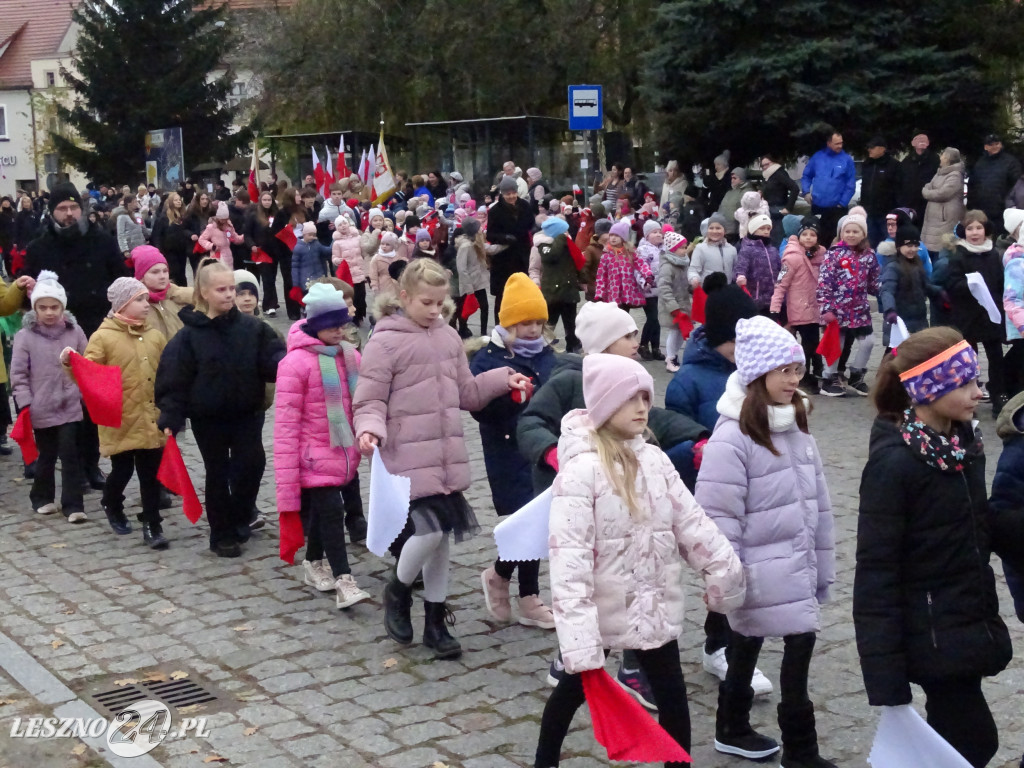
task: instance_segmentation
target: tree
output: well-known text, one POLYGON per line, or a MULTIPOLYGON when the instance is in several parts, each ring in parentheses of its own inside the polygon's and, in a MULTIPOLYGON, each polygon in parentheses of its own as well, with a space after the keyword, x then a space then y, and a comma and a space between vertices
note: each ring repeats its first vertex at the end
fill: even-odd
POLYGON ((656 117, 662 142, 678 156, 705 161, 727 147, 741 164, 763 152, 786 157, 819 149, 826 124, 842 132, 849 147, 858 147, 873 134, 882 134, 899 145, 924 129, 935 143, 971 149, 1000 121, 1001 106, 1009 99, 1014 62, 1021 62, 1021 49, 1010 44, 1024 28, 1021 7, 1013 0, 915 0, 860 0, 855 3, 836 3, 829 0, 791 0, 769 4, 761 0, 669 0, 655 13, 660 42, 646 54, 643 93, 656 117))
POLYGON ((60 118, 76 132, 82 144, 52 133, 52 141, 65 160, 93 179, 118 183, 141 176, 146 131, 181 126, 186 160, 192 164, 234 156, 237 143, 245 141, 245 135, 227 136, 235 114, 225 101, 230 88, 230 75, 210 78, 231 42, 224 21, 225 9, 197 0, 117 0, 117 4, 103 0, 82 0, 73 13, 73 19, 80 27, 74 60, 75 72, 62 71, 77 96, 72 107, 58 106, 60 118))

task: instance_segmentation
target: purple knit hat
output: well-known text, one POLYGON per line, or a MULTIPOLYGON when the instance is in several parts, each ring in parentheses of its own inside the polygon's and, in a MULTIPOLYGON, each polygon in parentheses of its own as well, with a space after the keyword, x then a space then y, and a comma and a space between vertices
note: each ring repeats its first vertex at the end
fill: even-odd
POLYGON ((762 316, 756 316, 748 319, 739 320, 736 325, 735 361, 742 385, 746 386, 759 377, 777 368, 794 363, 805 363, 806 359, 802 348, 793 335, 771 320, 762 316))
POLYGON ((623 241, 628 242, 630 230, 628 222, 624 220, 621 220, 612 225, 609 232, 610 235, 618 235, 623 241))

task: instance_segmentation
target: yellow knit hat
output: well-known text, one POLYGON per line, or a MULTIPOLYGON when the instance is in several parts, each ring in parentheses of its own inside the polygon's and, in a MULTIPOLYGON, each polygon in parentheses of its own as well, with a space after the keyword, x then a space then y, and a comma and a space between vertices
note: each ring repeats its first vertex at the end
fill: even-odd
POLYGON ((501 326, 507 329, 519 323, 534 320, 540 320, 547 321, 548 317, 547 305, 539 288, 525 273, 519 272, 512 274, 506 283, 501 302, 501 308, 499 314, 499 321, 501 326))

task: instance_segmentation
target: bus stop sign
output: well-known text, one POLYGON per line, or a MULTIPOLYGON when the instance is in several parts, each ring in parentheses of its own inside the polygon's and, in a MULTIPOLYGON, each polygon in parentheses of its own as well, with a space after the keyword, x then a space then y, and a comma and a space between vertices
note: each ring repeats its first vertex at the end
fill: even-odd
POLYGON ((603 124, 602 85, 570 85, 568 89, 569 123, 569 131, 602 130, 603 124))

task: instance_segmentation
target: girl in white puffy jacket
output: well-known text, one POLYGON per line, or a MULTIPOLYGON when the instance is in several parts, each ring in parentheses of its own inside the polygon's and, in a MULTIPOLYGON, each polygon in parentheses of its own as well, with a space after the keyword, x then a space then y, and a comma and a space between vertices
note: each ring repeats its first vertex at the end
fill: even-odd
POLYGON ((726 613, 742 604, 745 592, 742 566, 731 546, 690 495, 664 453, 643 440, 654 389, 652 377, 638 362, 618 355, 596 354, 583 358, 583 386, 586 409, 571 411, 564 418, 558 448, 559 473, 554 485, 550 521, 550 567, 553 609, 565 671, 544 708, 535 767, 558 766, 561 745, 575 713, 584 700, 581 672, 603 669, 607 648, 634 649, 651 685, 661 725, 685 749, 690 750, 690 720, 677 640, 682 630, 683 608, 682 561, 704 576, 709 608, 726 613))

